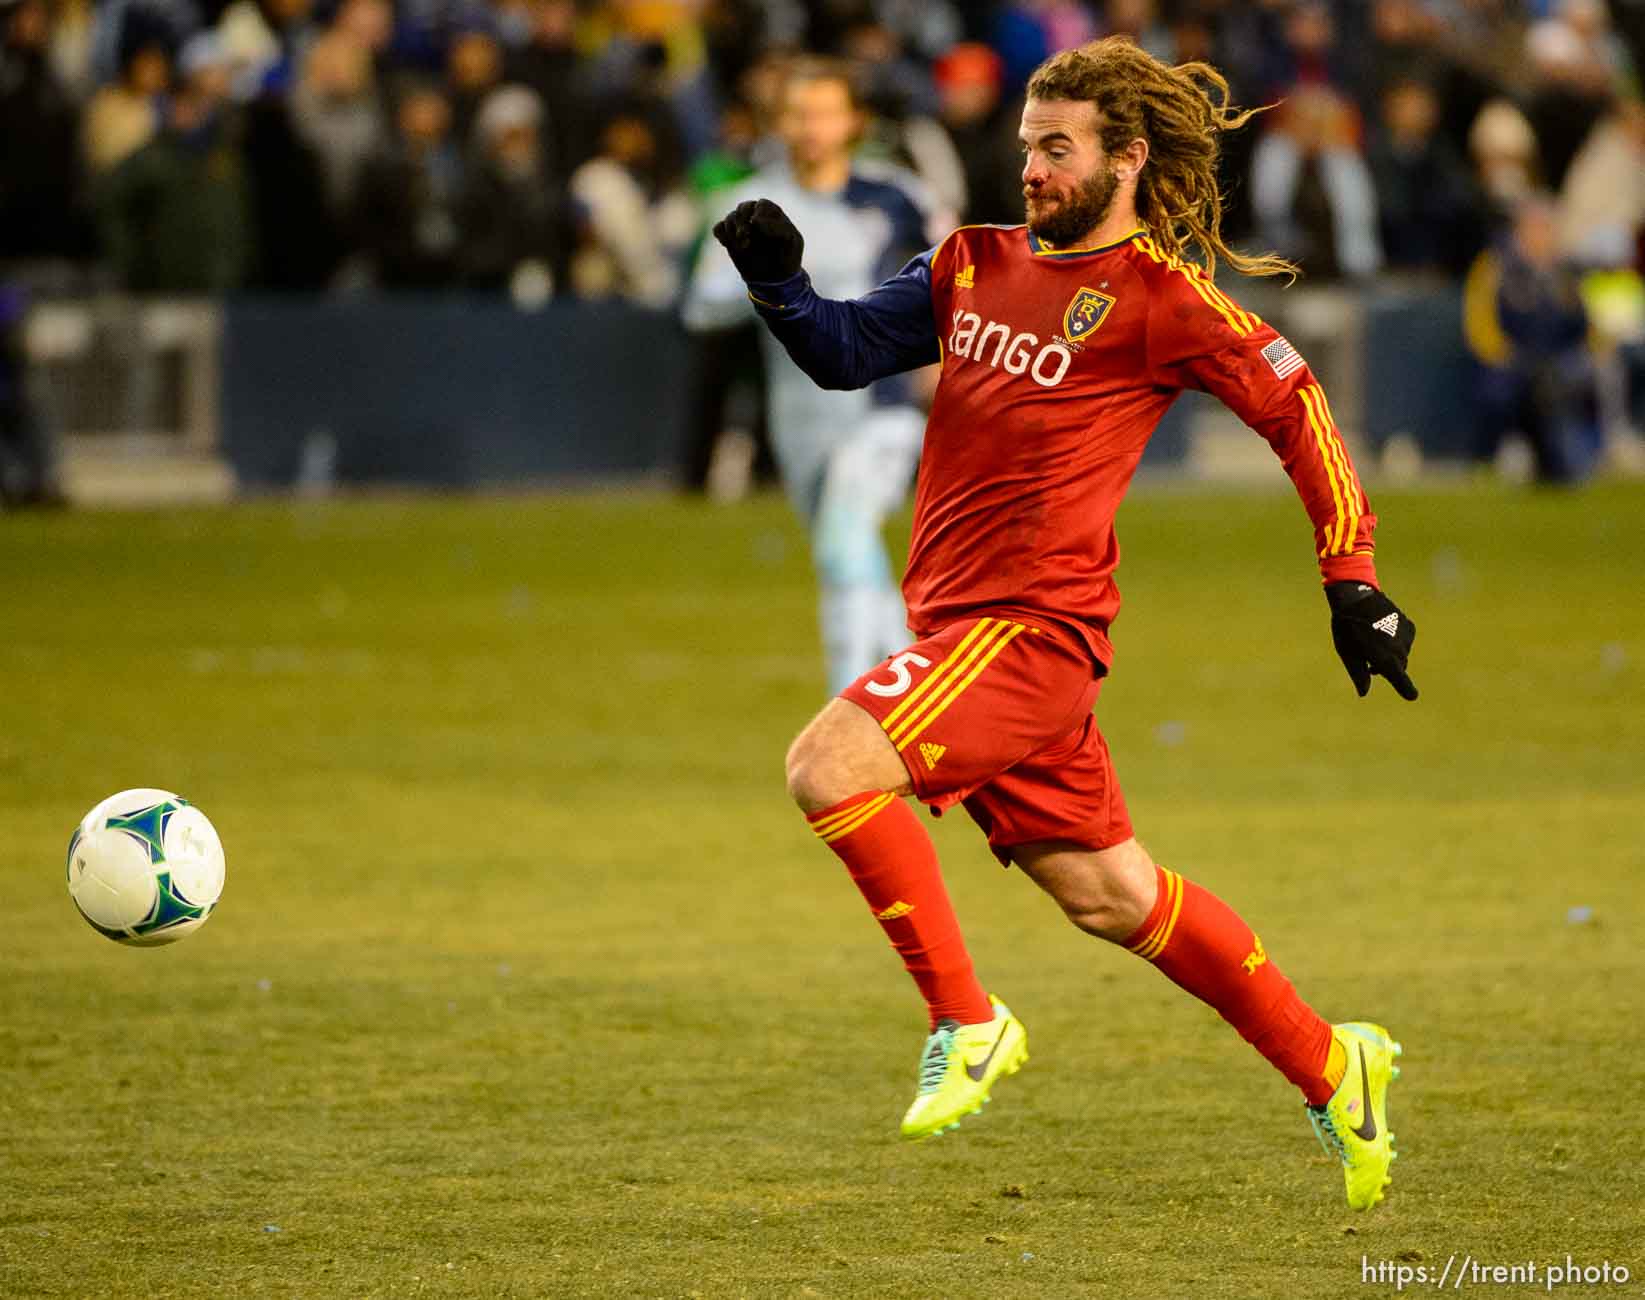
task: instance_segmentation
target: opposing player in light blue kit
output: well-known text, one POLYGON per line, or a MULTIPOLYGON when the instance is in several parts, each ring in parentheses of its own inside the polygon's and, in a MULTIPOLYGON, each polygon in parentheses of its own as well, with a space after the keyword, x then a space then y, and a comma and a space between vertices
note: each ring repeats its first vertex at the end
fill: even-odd
MULTIPOLYGON (((807 378, 768 333, 763 333, 772 442, 786 492, 811 531, 813 556, 820 583, 820 618, 831 692, 837 692, 908 641, 906 617, 881 534, 885 519, 904 499, 919 452, 924 420, 905 375, 860 391, 824 391, 807 378)), ((931 243, 930 216, 920 183, 910 173, 882 164, 852 159, 862 120, 849 69, 829 60, 802 60, 792 68, 782 96, 779 131, 788 153, 786 163, 761 170, 724 197, 729 205, 760 196, 777 200, 805 238, 807 267, 820 294, 847 299, 867 292, 931 243)), ((723 329, 755 315, 746 285, 720 244, 706 240, 683 304, 685 324, 693 330, 723 329)))

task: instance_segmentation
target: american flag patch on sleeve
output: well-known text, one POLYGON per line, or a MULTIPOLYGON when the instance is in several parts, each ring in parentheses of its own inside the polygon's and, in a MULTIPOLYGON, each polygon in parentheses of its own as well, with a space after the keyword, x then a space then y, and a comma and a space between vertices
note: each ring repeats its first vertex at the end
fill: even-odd
POLYGON ((1283 379, 1302 367, 1305 363, 1304 359, 1282 335, 1262 349, 1261 354, 1268 363, 1278 378, 1283 379))

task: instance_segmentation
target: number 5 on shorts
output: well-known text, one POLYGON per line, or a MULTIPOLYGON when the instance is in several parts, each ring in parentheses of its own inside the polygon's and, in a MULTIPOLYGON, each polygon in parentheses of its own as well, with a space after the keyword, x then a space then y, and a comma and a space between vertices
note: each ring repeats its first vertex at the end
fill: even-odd
POLYGON ((864 689, 871 694, 885 698, 896 697, 907 691, 913 679, 907 664, 913 663, 923 669, 931 667, 931 661, 914 651, 905 651, 893 657, 888 666, 893 676, 892 682, 886 683, 871 680, 864 683, 864 689))

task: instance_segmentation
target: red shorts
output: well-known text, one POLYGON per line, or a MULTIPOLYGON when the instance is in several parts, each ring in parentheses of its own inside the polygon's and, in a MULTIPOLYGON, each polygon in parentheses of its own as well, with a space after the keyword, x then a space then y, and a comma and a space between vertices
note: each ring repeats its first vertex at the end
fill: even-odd
POLYGON ((1101 685, 1086 647, 1065 630, 1029 625, 1013 614, 966 618, 918 641, 845 688, 841 696, 866 710, 880 723, 901 754, 917 797, 937 814, 959 802, 984 831, 996 856, 1009 866, 1011 846, 1043 840, 1061 840, 1098 850, 1129 839, 1133 832, 1105 742, 1091 713, 1101 685))

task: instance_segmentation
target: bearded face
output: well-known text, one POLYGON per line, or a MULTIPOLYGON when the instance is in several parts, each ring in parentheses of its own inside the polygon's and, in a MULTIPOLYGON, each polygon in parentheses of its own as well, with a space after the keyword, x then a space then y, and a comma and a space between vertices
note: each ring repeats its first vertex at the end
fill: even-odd
POLYGON ((1075 243, 1103 222, 1112 208, 1119 181, 1113 165, 1104 161, 1091 176, 1076 184, 1061 187, 1051 179, 1037 186, 1024 185, 1027 224, 1034 235, 1052 247, 1063 247, 1075 243))

